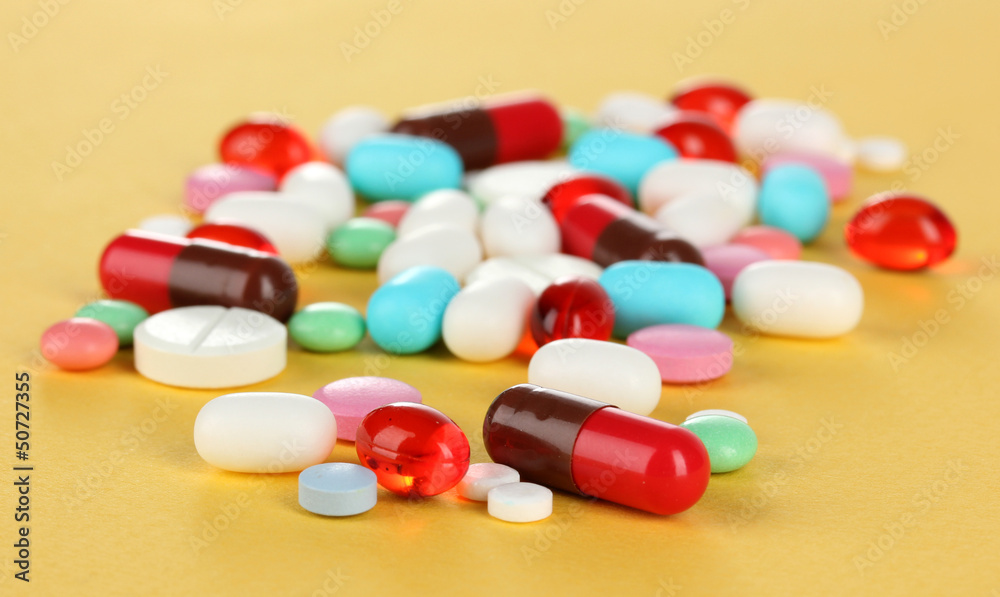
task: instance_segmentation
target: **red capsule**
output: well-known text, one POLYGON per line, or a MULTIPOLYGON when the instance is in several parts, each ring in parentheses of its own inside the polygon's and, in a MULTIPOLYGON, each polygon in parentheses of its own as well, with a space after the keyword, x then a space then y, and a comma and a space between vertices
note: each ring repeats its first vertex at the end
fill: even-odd
POLYGON ((603 195, 619 201, 632 208, 634 203, 630 193, 625 187, 618 182, 602 175, 590 173, 582 173, 552 186, 542 198, 542 202, 549 208, 557 222, 561 222, 568 210, 579 201, 582 197, 593 194, 603 195))
POLYGON ((748 93, 733 85, 718 81, 712 82, 701 80, 696 80, 686 84, 679 85, 670 101, 681 110, 688 110, 705 113, 713 117, 723 131, 730 132, 736 116, 741 108, 753 98, 748 93))
POLYGON ((705 159, 733 162, 737 162, 737 152, 728 134, 720 128, 712 117, 702 113, 691 111, 683 111, 677 114, 655 131, 656 135, 669 142, 684 158, 705 159))
POLYGON ((273 175, 279 179, 289 170, 312 159, 315 151, 302 133, 271 115, 256 115, 235 126, 226 133, 220 142, 219 151, 222 162, 254 168, 260 171, 273 175))
POLYGON ((545 289, 539 297, 533 310, 530 322, 531 335, 539 347, 554 340, 569 338, 583 338, 599 340, 608 340, 612 333, 614 322, 614 306, 607 293, 599 283, 592 279, 577 277, 566 277, 555 281, 545 289))
POLYGON ((212 240, 234 246, 252 249, 273 255, 278 255, 276 248, 265 236, 253 229, 233 224, 208 223, 197 226, 188 233, 185 237, 192 239, 212 240))
POLYGON ((957 240, 956 230, 946 215, 932 203, 918 196, 901 194, 877 195, 863 205, 845 228, 846 241, 853 253, 863 259, 884 268, 903 271, 910 271, 932 266, 945 260, 955 251, 957 240))

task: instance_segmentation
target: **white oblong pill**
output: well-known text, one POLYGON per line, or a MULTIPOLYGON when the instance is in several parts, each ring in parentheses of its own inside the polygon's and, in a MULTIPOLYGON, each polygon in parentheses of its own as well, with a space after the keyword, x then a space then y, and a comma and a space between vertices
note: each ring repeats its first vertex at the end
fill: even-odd
POLYGON ((336 442, 336 422, 333 414, 323 403, 308 396, 296 394, 272 392, 249 392, 222 395, 208 402, 198 413, 194 427, 194 441, 197 452, 208 463, 224 470, 253 473, 277 473, 297 471, 322 462, 329 456, 336 442))
POLYGON ((551 282, 559 278, 568 276, 583 277, 596 280, 600 278, 603 271, 601 267, 592 261, 575 256, 557 253, 542 255, 525 255, 512 257, 513 261, 524 266, 545 277, 551 282))
POLYGON ((654 216, 656 220, 685 240, 699 248, 725 244, 748 223, 744 213, 738 208, 718 195, 682 195, 661 206, 654 216))
POLYGON ((623 129, 643 133, 651 133, 668 121, 678 111, 675 107, 662 99, 643 93, 626 91, 608 94, 600 103, 595 116, 595 126, 608 128, 623 129))
POLYGON ((352 516, 368 511, 377 504, 377 478, 374 472, 367 468, 356 464, 338 462, 317 464, 307 468, 300 473, 298 481, 299 491, 299 504, 308 511, 325 516, 352 516))
POLYGON ((355 196, 345 174, 337 167, 324 162, 306 162, 288 171, 281 180, 280 191, 286 195, 293 196, 292 200, 307 203, 321 213, 328 230, 332 230, 352 217, 355 211, 355 196))
POLYGON ((459 495, 473 501, 487 501, 489 491, 498 486, 520 482, 520 475, 518 471, 506 465, 495 463, 477 463, 470 465, 466 474, 456 487, 459 495))
POLYGON ((481 362, 492 361, 506 357, 516 349, 524 334, 528 315, 535 302, 535 294, 527 284, 515 277, 503 277, 473 283, 460 290, 448 304, 444 314, 442 335, 445 345, 456 356, 466 361, 481 362))
POLYGON ((387 247, 380 256, 377 267, 378 281, 382 284, 409 268, 419 265, 431 265, 441 267, 461 281, 482 259, 482 250, 478 239, 473 232, 453 225, 440 225, 421 229, 404 238, 398 238, 387 247))
POLYGON ((346 156, 356 143, 372 135, 388 131, 390 124, 388 120, 379 110, 366 106, 349 106, 332 115, 322 128, 319 135, 320 146, 328 159, 332 162, 342 165, 346 156))
POLYGON ((505 196, 516 196, 539 201, 549 189, 557 183, 570 178, 577 170, 564 160, 548 160, 546 161, 520 161, 490 167, 476 173, 471 173, 466 176, 465 185, 471 195, 486 205, 505 196))
POLYGON ((799 101, 766 98, 752 100, 741 108, 734 123, 733 140, 742 153, 759 161, 769 155, 801 151, 817 153, 834 157, 843 157, 845 146, 844 142, 847 138, 837 117, 824 108, 799 101))
POLYGON ((515 278, 526 284, 536 296, 540 294, 547 288, 551 281, 549 277, 539 273, 515 259, 507 257, 494 257, 483 261, 477 265, 467 274, 465 281, 468 286, 482 281, 507 278, 515 278))
POLYGON ((682 196, 693 195, 718 197, 743 218, 744 226, 751 221, 755 213, 759 189, 757 181, 749 171, 735 164, 713 160, 680 159, 663 162, 655 166, 643 177, 638 190, 638 199, 641 210, 650 215, 656 214, 664 205, 682 196))
POLYGON ((878 172, 890 172, 902 169, 906 162, 907 156, 907 150, 906 145, 897 139, 890 137, 873 136, 859 139, 856 144, 858 164, 868 170, 878 172))
POLYGON ((855 277, 840 267, 816 262, 772 260, 753 263, 742 270, 735 279, 732 288, 731 300, 734 313, 740 321, 754 329, 767 334, 807 338, 827 338, 842 335, 852 330, 859 322, 863 312, 864 300, 862 287, 855 277))
POLYGON ((553 495, 551 490, 543 486, 531 483, 520 482, 501 485, 490 490, 487 497, 487 510, 490 515, 503 521, 520 523, 541 521, 551 515, 553 506, 553 495))
POLYGON ((193 227, 192 222, 185 217, 178 215, 163 214, 165 215, 157 215, 145 218, 138 224, 137 228, 141 230, 174 236, 184 237, 190 232, 193 227))
POLYGON ((264 313, 247 309, 216 306, 193 306, 162 311, 142 321, 134 330, 134 360, 137 371, 148 379, 169 385, 191 388, 223 388, 252 384, 277 375, 286 368, 287 332, 284 325, 264 313))
POLYGON ((559 227, 550 211, 539 202, 514 196, 506 196, 495 201, 487 207, 480 223, 480 234, 487 257, 505 256, 553 254, 559 252, 561 239, 559 227))
POLYGON ((437 225, 450 224, 474 232, 478 231, 479 211, 477 204, 467 193, 454 189, 441 189, 427 194, 421 197, 408 208, 396 227, 397 237, 403 237, 425 228, 437 225))
POLYGON ((656 364, 648 355, 632 347, 611 342, 577 338, 570 338, 550 342, 539 348, 530 361, 528 371, 528 383, 580 395, 617 406, 627 411, 646 416, 655 409, 660 399, 662 387, 661 377, 656 364))
POLYGON ((212 204, 205 212, 204 218, 207 223, 226 223, 243 225, 257 230, 272 242, 282 258, 295 264, 311 260, 324 251, 327 228, 324 219, 318 210, 298 195, 261 191, 231 192, 212 204))

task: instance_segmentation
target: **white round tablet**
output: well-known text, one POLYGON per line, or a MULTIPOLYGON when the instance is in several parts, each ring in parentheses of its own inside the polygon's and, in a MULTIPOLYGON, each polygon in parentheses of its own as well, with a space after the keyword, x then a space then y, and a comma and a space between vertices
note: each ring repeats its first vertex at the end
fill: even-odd
POLYGON ((518 483, 521 479, 518 471, 506 465, 495 463, 478 463, 470 465, 466 474, 457 486, 457 491, 461 496, 474 501, 487 501, 489 492, 496 487, 507 484, 518 483))
POLYGON ((857 140, 857 158, 859 163, 863 168, 877 172, 889 172, 902 169, 907 159, 907 146, 899 140, 891 137, 872 136, 857 140))
POLYGON ((168 310, 154 315, 141 322, 134 331, 134 356, 136 369, 145 377, 164 384, 190 388, 223 388, 252 384, 275 376, 286 368, 286 327, 273 318, 261 312, 246 309, 217 306, 193 306, 168 310))
POLYGON ((748 422, 745 417, 735 412, 723 409, 706 409, 704 410, 698 411, 686 417, 685 421, 691 420, 703 416, 725 416, 736 419, 744 423, 748 422))
POLYGON ((374 507, 377 501, 377 484, 376 475, 371 470, 355 464, 338 462, 314 465, 301 472, 299 476, 299 504, 308 511, 325 516, 351 516, 365 512, 374 507))
POLYGON ((553 504, 553 495, 551 490, 543 486, 531 483, 518 482, 509 484, 501 485, 490 490, 488 494, 488 513, 495 518, 509 522, 533 522, 543 520, 552 514, 553 504))

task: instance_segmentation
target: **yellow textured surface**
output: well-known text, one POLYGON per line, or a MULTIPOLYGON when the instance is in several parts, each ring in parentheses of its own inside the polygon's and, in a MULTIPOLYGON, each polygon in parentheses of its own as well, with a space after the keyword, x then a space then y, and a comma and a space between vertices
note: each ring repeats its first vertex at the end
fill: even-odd
MULTIPOLYGON (((246 594, 276 595, 501 594, 717 595, 728 594, 1000 595, 1000 526, 998 510, 998 277, 982 263, 997 263, 996 116, 999 4, 983 2, 733 0, 709 2, 405 2, 360 52, 345 59, 343 47, 393 2, 284 3, 233 0, 186 2, 70 2, 45 20, 40 1, 5 2, 2 17, 2 171, 3 376, 0 458, 0 594, 246 594), (761 439, 756 460, 738 473, 714 477, 703 500, 688 512, 668 519, 559 494, 552 519, 521 527, 489 519, 483 505, 460 502, 453 493, 412 505, 383 492, 376 510, 344 521, 311 516, 296 505, 296 475, 252 476, 214 471, 194 451, 191 428, 200 406, 219 392, 174 390, 139 377, 126 350, 105 367, 82 375, 50 370, 36 359, 39 333, 97 295, 96 259, 107 240, 148 215, 177 211, 185 175, 214 158, 217 136, 227 125, 254 110, 283 110, 310 132, 343 105, 366 102, 393 114, 406 106, 483 92, 539 87, 563 104, 591 110, 608 90, 633 89, 663 95, 684 75, 719 72, 743 82, 760 96, 807 99, 815 87, 833 92, 827 103, 854 135, 885 133, 900 137, 923 162, 893 176, 859 175, 850 201, 835 208, 830 228, 804 257, 844 265, 863 282, 868 307, 857 331, 828 343, 744 337, 730 315, 722 326, 743 349, 731 374, 697 392, 667 387, 655 416, 674 423, 700 408, 727 408, 746 414, 761 439), (931 272, 906 276, 872 269, 848 256, 841 226, 862 199, 897 182, 944 205, 961 233, 956 258, 931 272), (15 369, 32 371, 31 584, 14 580, 13 414, 15 369), (107 117, 114 128, 80 164, 58 179, 52 166, 107 117), (142 83, 148 68, 166 73, 141 102, 127 108, 118 98, 142 83), (927 336, 920 329, 941 309, 948 320, 927 336), (701 53, 679 69, 676 52, 701 53), (894 369, 888 355, 906 353, 894 369)), ((409 382, 471 434, 474 460, 486 459, 478 430, 486 407, 497 391, 526 379, 526 362, 514 358, 490 365, 460 364, 441 349, 421 356, 387 359, 367 340, 357 351, 331 356, 292 353, 285 373, 252 389, 311 393, 326 381, 373 371, 409 382)), ((302 301, 339 300, 362 308, 375 285, 373 274, 342 272, 324 263, 302 275, 302 301)), ((356 461, 352 445, 338 444, 331 460, 356 461)))

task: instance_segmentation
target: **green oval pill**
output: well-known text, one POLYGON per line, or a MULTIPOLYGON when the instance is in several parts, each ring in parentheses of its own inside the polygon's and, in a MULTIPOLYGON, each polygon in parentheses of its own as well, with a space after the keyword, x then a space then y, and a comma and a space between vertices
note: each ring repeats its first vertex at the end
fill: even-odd
POLYGON ((711 410, 693 413, 680 426, 696 434, 703 442, 709 455, 712 473, 722 473, 734 471, 746 465, 754 456, 757 448, 757 437, 744 418, 736 413, 720 410, 711 410))
POLYGON ((120 347, 130 346, 133 342, 133 334, 135 327, 149 316, 148 312, 142 307, 134 303, 122 300, 105 299, 92 302, 82 307, 76 312, 75 316, 94 319, 105 323, 114 330, 118 338, 120 347))
POLYGON ((396 237, 395 229, 386 222, 373 218, 360 217, 351 219, 330 233, 327 240, 327 249, 331 257, 337 264, 347 267, 361 269, 374 269, 382 253, 388 245, 394 241, 396 237))
POLYGON ((305 349, 316 352, 336 352, 352 348, 364 337, 366 330, 364 318, 358 310, 346 304, 331 302, 322 302, 308 305, 300 311, 294 314, 288 323, 288 330, 293 340, 305 349))

